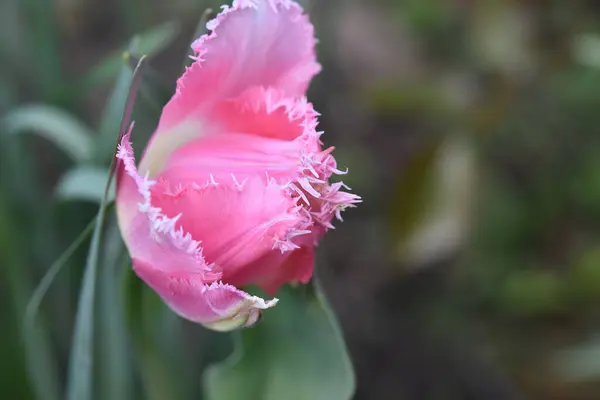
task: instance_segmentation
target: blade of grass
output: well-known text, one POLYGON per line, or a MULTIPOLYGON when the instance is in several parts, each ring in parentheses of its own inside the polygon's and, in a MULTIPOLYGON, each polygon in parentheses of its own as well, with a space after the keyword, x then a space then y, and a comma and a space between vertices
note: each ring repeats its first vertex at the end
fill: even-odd
POLYGON ((124 46, 123 50, 114 53, 109 56, 90 72, 76 82, 76 93, 85 93, 99 85, 106 83, 118 75, 122 67, 123 53, 128 53, 139 58, 142 54, 150 58, 162 51, 174 40, 180 29, 177 23, 171 21, 152 28, 133 37, 128 45, 124 46))
MULTIPOLYGON (((67 386, 67 400, 90 400, 92 396, 93 341, 94 323, 94 305, 100 244, 107 208, 107 199, 116 166, 115 158, 113 157, 104 196, 99 208, 86 264, 75 323, 73 343, 70 359, 67 386)), ((116 145, 118 145, 127 128, 130 124, 133 107, 140 84, 145 58, 142 57, 134 72, 123 114, 121 125, 116 145)))
MULTIPOLYGON (((160 73, 151 67, 146 67, 144 74, 144 80, 140 90, 140 95, 142 99, 160 113, 164 104, 172 97, 174 88, 164 80, 160 73)), ((134 55, 129 56, 129 62, 132 67, 138 64, 139 59, 134 55)))
MULTIPOLYGON (((108 177, 108 172, 105 168, 101 168, 94 166, 80 166, 71 169, 62 176, 56 187, 55 192, 58 199, 66 201, 81 200, 99 203, 104 195, 103 189, 108 177)), ((115 187, 113 183, 108 197, 111 202, 115 197, 115 187)))
POLYGON ((50 267, 34 291, 29 300, 25 310, 23 326, 25 331, 26 331, 34 326, 38 310, 45 295, 53 281, 62 268, 75 252, 90 235, 96 223, 96 220, 92 220, 80 234, 50 267))
POLYGON ((180 370, 182 363, 172 357, 174 349, 181 341, 181 337, 172 328, 178 329, 180 321, 164 304, 160 299, 135 273, 131 268, 131 262, 128 257, 126 267, 122 272, 122 293, 124 300, 124 307, 127 325, 132 338, 132 348, 135 353, 135 368, 138 373, 145 398, 152 400, 189 398, 184 395, 186 381, 182 380, 182 374, 180 370))
MULTIPOLYGON (((121 69, 115 83, 113 91, 108 100, 99 128, 99 135, 97 136, 95 157, 97 162, 103 163, 109 158, 113 157, 113 138, 114 132, 118 129, 123 132, 127 127, 122 127, 122 114, 128 103, 129 89, 133 83, 135 66, 131 65, 131 59, 136 57, 133 55, 138 51, 136 41, 133 40, 127 52, 123 53, 121 57, 121 69)), ((142 62, 142 57, 145 61, 147 56, 143 56, 136 62, 136 66, 142 62)), ((135 78, 140 80, 140 87, 142 83, 142 75, 135 78)), ((133 109, 133 104, 131 104, 131 112, 133 109)))
POLYGON ((19 107, 9 112, 3 116, 0 122, 6 133, 15 135, 27 132, 34 132, 52 142, 56 147, 60 149, 74 161, 79 163, 87 161, 90 157, 92 151, 94 134, 86 125, 70 114, 58 108, 39 104, 32 104, 19 107))
MULTIPOLYGON (((23 330, 25 339, 25 349, 31 374, 36 382, 47 381, 48 370, 48 366, 40 365, 38 360, 39 347, 39 343, 42 339, 41 330, 36 321, 41 303, 45 295, 53 281, 62 268, 89 236, 94 226, 96 221, 93 219, 72 243, 51 266, 43 277, 31 296, 26 306, 23 321, 23 330)), ((56 396, 46 389, 50 384, 46 383, 41 384, 36 383, 36 388, 38 391, 38 399, 43 394, 44 398, 53 398, 58 399, 58 388, 55 389, 56 396)))
POLYGON ((101 236, 106 213, 106 198, 103 198, 95 222, 95 226, 89 251, 80 294, 75 324, 75 328, 69 366, 69 374, 67 390, 67 400, 91 400, 92 386, 92 350, 94 323, 94 303, 98 258, 101 236))
POLYGON ((127 93, 133 78, 133 69, 129 63, 130 52, 134 49, 132 44, 127 52, 123 53, 120 60, 121 64, 121 68, 114 85, 114 88, 108 100, 98 129, 100 134, 97 136, 95 157, 96 161, 102 163, 112 156, 113 137, 116 130, 120 128, 120 121, 127 99, 127 93))
POLYGON ((99 327, 100 339, 97 344, 98 364, 98 383, 95 388, 96 399, 117 400, 127 400, 133 397, 133 386, 132 375, 133 367, 131 358, 130 345, 123 313, 124 307, 123 293, 118 290, 121 268, 124 264, 123 259, 127 257, 117 222, 113 216, 108 224, 105 243, 103 247, 102 267, 99 273, 99 327))

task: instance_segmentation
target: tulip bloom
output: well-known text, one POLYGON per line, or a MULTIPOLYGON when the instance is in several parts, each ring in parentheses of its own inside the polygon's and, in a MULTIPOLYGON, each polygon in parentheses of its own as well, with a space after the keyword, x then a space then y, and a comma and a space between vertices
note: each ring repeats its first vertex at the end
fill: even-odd
POLYGON ((120 227, 136 273, 180 316, 215 330, 227 330, 254 324, 262 310, 274 306, 278 299, 267 301, 237 289, 245 285, 255 285, 272 295, 285 283, 310 281, 313 271, 315 245, 331 226, 332 218, 361 199, 343 191, 343 183, 328 183, 331 174, 340 174, 330 148, 323 150, 317 125, 318 114, 304 96, 310 81, 321 69, 315 58, 313 27, 299 5, 290 0, 237 0, 206 25, 211 32, 192 43, 194 62, 177 82, 176 93, 164 108, 157 127, 137 168, 129 135, 124 135, 117 152, 117 212, 120 227))

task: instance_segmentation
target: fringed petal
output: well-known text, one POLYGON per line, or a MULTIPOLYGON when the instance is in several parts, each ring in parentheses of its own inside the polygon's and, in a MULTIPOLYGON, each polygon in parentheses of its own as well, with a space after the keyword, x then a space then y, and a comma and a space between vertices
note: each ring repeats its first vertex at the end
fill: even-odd
POLYGON ((275 301, 265 302, 261 299, 250 296, 230 286, 214 283, 222 275, 219 270, 205 260, 200 242, 194 239, 191 234, 183 229, 178 222, 182 214, 167 216, 151 197, 156 182, 138 174, 130 140, 130 133, 123 137, 117 152, 117 212, 119 223, 126 245, 133 260, 136 273, 157 292, 170 307, 182 316, 213 329, 223 330, 243 325, 255 319, 258 310, 275 305, 275 301))
POLYGON ((259 297, 250 295, 231 285, 220 282, 205 284, 198 276, 183 274, 173 274, 156 268, 151 264, 134 259, 133 267, 137 275, 147 283, 165 302, 173 311, 182 317, 201 324, 210 329, 218 331, 227 331, 242 327, 249 327, 257 321, 262 310, 275 306, 278 300, 274 299, 266 301, 259 297))
POLYGON ((179 124, 190 116, 197 117, 206 106, 223 99, 236 97, 252 86, 273 86, 284 92, 289 97, 298 97, 304 95, 311 78, 322 69, 316 61, 315 48, 314 28, 300 6, 295 2, 287 0, 235 0, 231 7, 223 6, 220 14, 206 25, 211 33, 202 36, 192 44, 196 60, 178 81, 176 94, 164 109, 158 130, 161 131, 179 124))
POLYGON ((226 282, 238 285, 256 284, 265 279, 262 274, 272 274, 288 257, 278 250, 281 242, 292 243, 292 239, 310 232, 311 220, 306 213, 301 212, 294 199, 289 196, 286 189, 272 180, 265 181, 257 176, 243 180, 230 176, 227 180, 213 181, 209 180, 202 185, 178 186, 172 187, 167 180, 161 181, 152 188, 153 204, 169 217, 180 214, 176 226, 202 241, 204 255, 208 261, 217 265, 223 273, 222 279, 226 282), (254 269, 252 274, 246 279, 240 279, 240 272, 261 259, 262 265, 254 269))
POLYGON ((319 115, 305 98, 291 99, 275 88, 252 87, 235 99, 222 101, 215 109, 212 117, 215 124, 219 126, 218 132, 195 140, 173 152, 159 176, 174 184, 189 185, 200 182, 230 180, 231 173, 240 180, 259 176, 266 180, 272 179, 287 188, 288 193, 309 214, 312 220, 322 226, 321 234, 332 227, 331 220, 335 217, 341 218, 341 212, 361 201, 359 196, 346 192, 347 187, 341 182, 331 184, 329 180, 332 176, 346 173, 339 170, 332 154, 333 148, 322 150, 321 132, 317 130, 319 115))

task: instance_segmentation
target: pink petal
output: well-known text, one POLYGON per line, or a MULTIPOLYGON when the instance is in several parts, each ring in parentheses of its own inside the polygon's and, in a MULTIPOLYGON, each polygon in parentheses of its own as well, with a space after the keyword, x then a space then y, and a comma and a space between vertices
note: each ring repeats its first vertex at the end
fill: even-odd
POLYGON ((281 182, 287 182, 295 179, 297 175, 300 147, 296 144, 271 139, 239 134, 213 135, 191 143, 177 150, 168 160, 167 164, 156 178, 166 180, 174 184, 189 185, 195 183, 201 184, 210 183, 233 182, 233 178, 240 182, 253 177, 261 178, 266 182, 269 178, 276 179, 281 182))
MULTIPOLYGON (((248 90, 237 98, 223 101, 216 106, 211 117, 215 131, 183 145, 173 152, 164 163, 161 175, 170 181, 179 183, 204 182, 210 179, 228 179, 232 173, 241 179, 254 175, 273 178, 285 183, 296 180, 303 172, 298 168, 308 154, 320 151, 319 134, 316 130, 317 122, 317 114, 304 97, 293 101, 284 97, 281 91, 256 87, 248 90)), ((150 146, 155 148, 164 142, 158 141, 150 146)), ((169 152, 158 149, 158 153, 165 154, 169 152)))
MULTIPOLYGON (((278 264, 271 261, 268 256, 242 268, 234 278, 233 283, 246 280, 249 276, 253 276, 256 281, 255 284, 270 295, 274 295, 280 287, 287 283, 293 282, 308 283, 312 276, 314 269, 315 257, 315 250, 312 244, 303 246, 290 252, 282 253, 285 257, 284 261, 278 264)), ((271 257, 282 254, 278 252, 271 255, 271 257)))
POLYGON ((221 326, 229 327, 226 321, 242 324, 255 318, 254 314, 258 309, 270 307, 276 303, 261 301, 231 287, 213 284, 222 274, 205 261, 200 243, 178 225, 179 215, 166 216, 153 202, 152 189, 156 182, 140 176, 136 170, 132 147, 127 134, 122 140, 117 153, 118 162, 117 171, 117 214, 120 227, 136 271, 163 299, 172 308, 182 316, 210 327, 216 322, 222 322, 221 326), (218 307, 207 311, 214 302, 218 303, 218 307))
POLYGON ((250 326, 257 321, 261 310, 272 307, 278 302, 277 298, 266 302, 261 298, 247 294, 231 285, 216 282, 209 285, 205 284, 197 275, 172 274, 156 268, 151 264, 145 263, 134 259, 133 267, 138 276, 160 295, 167 305, 177 314, 194 322, 200 323, 211 329, 219 331, 228 331, 243 326, 250 326))
MULTIPOLYGON (((258 177, 264 182, 274 181, 286 189, 286 194, 302 207, 305 217, 319 223, 317 227, 297 227, 295 233, 308 228, 312 236, 311 245, 331 227, 331 221, 334 216, 339 216, 342 210, 360 201, 359 197, 339 190, 345 186, 341 182, 330 185, 328 181, 332 174, 340 174, 330 150, 321 151, 320 132, 316 131, 318 114, 304 98, 289 100, 275 89, 251 88, 236 99, 222 101, 215 109, 213 120, 220 127, 219 131, 189 142, 173 152, 167 159, 158 179, 168 182, 172 188, 200 186, 237 185, 247 179, 256 181, 258 177)), ((291 241, 289 235, 287 239, 278 241, 277 246, 281 251, 289 251, 298 248, 298 241, 291 241)), ((174 207, 172 212, 175 216, 178 208, 174 207)), ((200 232, 193 237, 203 238, 200 232)))
POLYGON ((262 272, 270 273, 281 266, 288 256, 277 250, 280 242, 287 242, 293 238, 304 233, 311 233, 307 229, 312 223, 308 215, 300 213, 294 199, 288 194, 287 190, 271 180, 265 181, 258 176, 243 181, 231 179, 214 184, 209 182, 201 186, 173 187, 166 181, 161 181, 152 188, 153 205, 160 208, 165 215, 171 217, 180 214, 176 227, 190 233, 194 237, 202 241, 204 255, 208 261, 218 265, 223 274, 223 280, 240 286, 258 282, 263 279, 262 272), (239 279, 239 272, 262 258, 263 263, 244 279, 239 279), (268 256, 268 262, 264 258, 268 256))
POLYGON ((317 119, 319 115, 314 109, 312 104, 308 102, 305 96, 290 97, 282 90, 272 87, 255 86, 251 87, 235 98, 229 98, 218 103, 211 114, 211 119, 220 126, 223 132, 237 132, 288 141, 292 141, 306 134, 311 134, 316 137, 312 143, 317 149, 319 133, 314 130, 318 123, 317 119))
POLYGON ((320 71, 320 65, 316 62, 314 28, 298 4, 289 0, 234 0, 232 7, 223 6, 223 11, 213 20, 206 25, 213 33, 201 37, 192 44, 197 60, 178 81, 176 94, 167 105, 163 111, 158 130, 163 131, 181 123, 184 119, 196 118, 213 103, 220 100, 236 97, 253 86, 275 87, 292 98, 304 95, 308 85, 313 76, 320 71))
POLYGON ((328 184, 332 174, 344 174, 338 168, 332 154, 333 148, 322 150, 320 138, 321 132, 317 131, 318 114, 304 98, 293 100, 286 98, 279 90, 256 87, 248 90, 237 98, 220 102, 214 110, 213 121, 219 128, 216 132, 190 142, 175 150, 167 160, 160 176, 172 183, 188 185, 194 182, 200 182, 228 180, 232 173, 238 180, 258 176, 272 178, 290 189, 290 195, 304 204, 312 219, 323 227, 321 234, 332 227, 331 220, 336 216, 341 220, 341 211, 359 202, 361 197, 342 191, 343 183, 328 184))
POLYGON ((179 272, 187 272, 210 275, 213 280, 218 278, 203 258, 200 244, 187 233, 174 227, 177 221, 176 216, 169 218, 164 215, 159 208, 152 206, 151 189, 155 182, 141 176, 137 173, 133 151, 128 134, 123 137, 117 153, 118 162, 118 173, 117 212, 121 229, 124 239, 133 258, 137 258, 143 260, 153 260, 164 269, 175 269, 179 272))

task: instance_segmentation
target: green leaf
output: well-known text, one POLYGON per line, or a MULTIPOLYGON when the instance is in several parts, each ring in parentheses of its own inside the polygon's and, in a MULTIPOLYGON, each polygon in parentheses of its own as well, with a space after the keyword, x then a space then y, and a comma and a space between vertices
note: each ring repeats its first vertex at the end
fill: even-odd
POLYGON ((257 326, 238 332, 240 337, 236 350, 230 358, 224 362, 207 369, 204 379, 207 400, 281 400, 347 400, 351 398, 355 390, 354 374, 341 332, 334 317, 318 287, 301 286, 296 288, 284 287, 278 294, 280 301, 276 307, 265 312, 264 319, 257 326))
MULTIPOLYGON (((109 176, 105 189, 105 195, 100 205, 96 220, 96 224, 93 234, 87 260, 78 304, 73 341, 70 358, 67 386, 67 400, 90 400, 92 396, 93 335, 94 329, 94 309, 97 273, 97 269, 101 239, 108 201, 107 199, 116 163, 113 157, 110 169, 109 176)), ((126 128, 130 123, 133 106, 141 81, 142 71, 145 59, 143 56, 135 71, 124 108, 120 131, 117 137, 117 145, 125 132, 126 128)))
POLYGON ((84 92, 98 85, 105 83, 117 75, 122 68, 123 64, 123 51, 128 52, 139 59, 143 54, 150 59, 166 48, 174 39, 179 32, 180 28, 176 22, 170 21, 145 31, 133 37, 127 49, 116 52, 108 57, 82 79, 78 86, 80 91, 84 92))
POLYGON ((84 124, 71 115, 55 107, 34 104, 20 107, 8 113, 0 120, 0 124, 9 134, 18 134, 28 132, 34 132, 50 141, 77 162, 84 162, 90 159, 93 145, 93 132, 84 124))
POLYGON ((129 54, 125 53, 121 59, 121 69, 119 73, 112 92, 109 98, 100 123, 99 129, 99 133, 96 144, 95 157, 98 162, 103 162, 113 156, 112 152, 114 134, 119 129, 123 112, 133 77, 133 69, 129 64, 128 60, 129 54))
POLYGON ((31 374, 38 390, 43 390, 45 398, 59 398, 52 393, 58 393, 58 390, 49 390, 48 387, 53 385, 47 383, 41 384, 38 382, 44 382, 51 378, 47 369, 55 367, 48 360, 40 361, 40 356, 49 357, 40 354, 41 341, 48 340, 43 337, 42 329, 36 321, 41 303, 47 291, 57 275, 74 253, 83 243, 88 238, 91 233, 96 221, 92 220, 88 225, 71 244, 50 267, 43 277, 31 296, 25 308, 23 323, 23 330, 25 339, 25 349, 31 374))
POLYGON ((122 269, 125 264, 124 260, 128 259, 116 219, 113 216, 108 224, 105 243, 103 243, 101 266, 99 273, 99 287, 98 291, 99 303, 98 317, 99 323, 98 329, 99 337, 96 348, 98 360, 97 384, 94 391, 97 399, 118 400, 127 400, 132 398, 134 385, 132 372, 134 369, 131 356, 130 345, 124 315, 124 300, 122 291, 118 290, 122 269))
POLYGON ((92 220, 72 243, 49 268, 34 291, 29 300, 25 311, 24 322, 24 330, 26 331, 34 326, 38 311, 44 296, 58 273, 75 252, 90 235, 95 225, 96 221, 92 220))
MULTIPOLYGON (((134 38, 131 43, 127 52, 123 53, 120 58, 120 70, 112 92, 109 98, 100 123, 99 129, 99 133, 96 144, 95 155, 96 160, 101 163, 113 157, 114 133, 121 127, 123 109, 126 107, 127 101, 134 78, 134 66, 131 61, 136 60, 135 66, 139 64, 141 57, 137 57, 137 43, 134 38)), ((142 75, 135 78, 140 80, 139 86, 142 87, 142 75)), ((132 110, 133 112, 133 104, 131 104, 132 110)))
MULTIPOLYGON (((140 91, 140 100, 144 100, 146 105, 150 106, 149 111, 160 114, 163 106, 173 95, 173 88, 170 82, 167 82, 162 76, 159 71, 157 71, 150 66, 145 69, 143 82, 140 91)), ((135 66, 139 60, 135 56, 131 55, 129 58, 129 64, 135 66)))
POLYGON ((151 400, 186 398, 183 394, 185 384, 190 382, 181 380, 185 373, 179 370, 181 364, 175 364, 173 358, 169 356, 177 350, 181 337, 172 331, 177 330, 180 320, 141 279, 139 279, 128 263, 126 268, 122 271, 123 285, 124 309, 125 318, 131 335, 133 347, 136 355, 137 366, 140 376, 140 381, 146 399, 151 400), (161 340, 167 341, 166 346, 161 346, 161 340))
MULTIPOLYGON (((104 195, 104 191, 108 178, 108 169, 91 166, 82 166, 70 170, 62 176, 57 186, 56 191, 57 196, 63 200, 82 200, 100 203, 104 195)), ((108 196, 108 201, 114 200, 115 196, 115 185, 111 183, 108 196)))
MULTIPOLYGON (((92 375, 93 353, 94 309, 94 303, 96 286, 98 258, 102 232, 106 213, 107 197, 102 200, 96 219, 96 223, 92 238, 87 260, 78 304, 73 341, 70 358, 67 392, 67 400, 88 400, 92 398, 92 375)), ((105 190, 108 192, 108 183, 105 190)))

